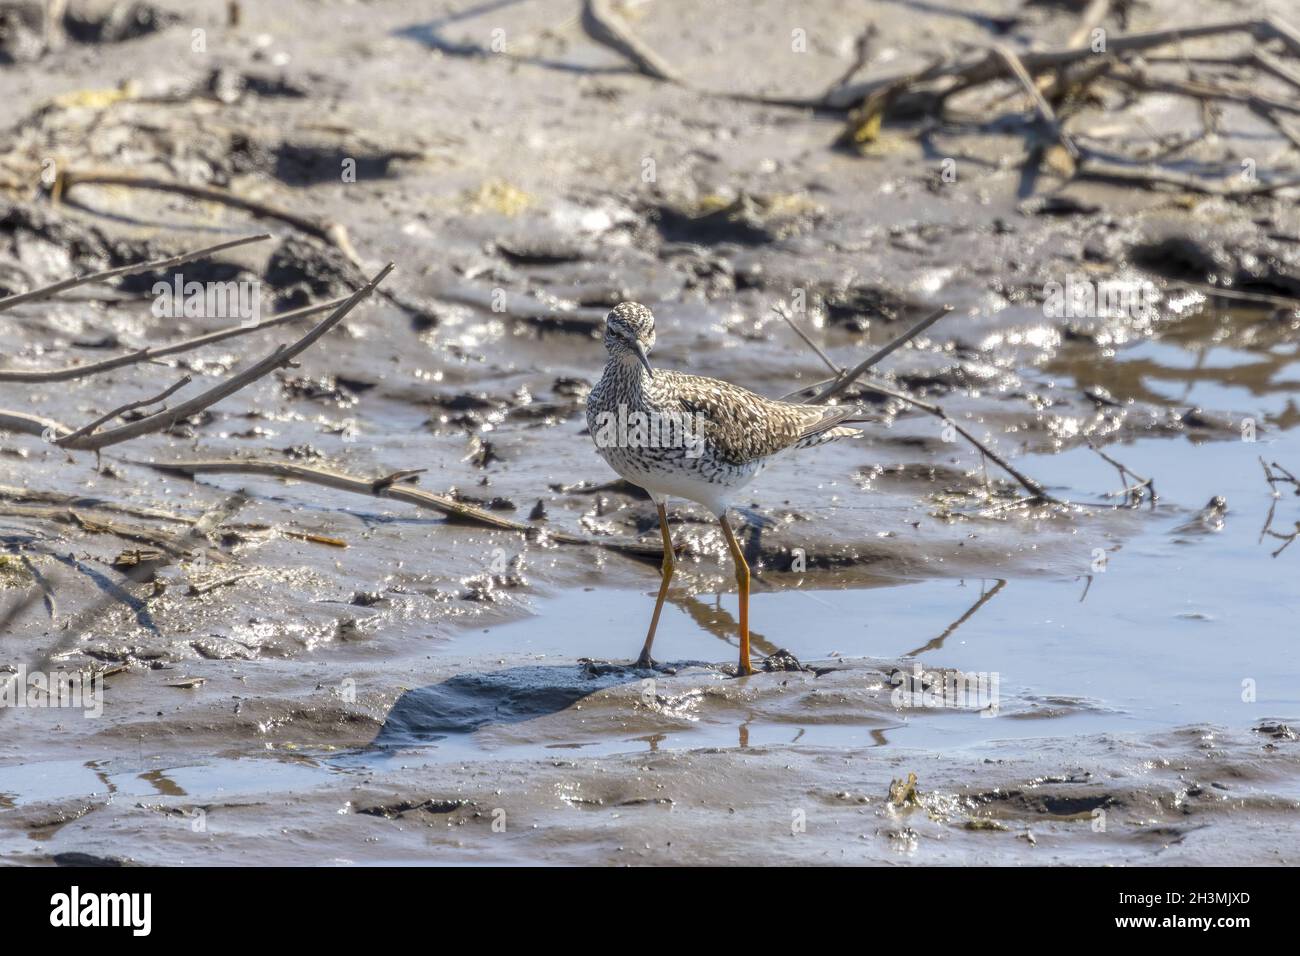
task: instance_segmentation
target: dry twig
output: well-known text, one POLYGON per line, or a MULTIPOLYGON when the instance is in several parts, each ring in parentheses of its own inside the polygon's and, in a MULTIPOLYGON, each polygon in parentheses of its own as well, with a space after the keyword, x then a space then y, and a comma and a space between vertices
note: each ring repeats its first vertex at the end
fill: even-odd
POLYGON ((584 0, 581 17, 581 23, 584 30, 591 38, 623 55, 644 75, 670 83, 681 83, 680 78, 676 71, 648 46, 615 14, 606 0, 584 0))
POLYGON ((1155 508, 1158 498, 1152 478, 1145 478, 1133 472, 1124 465, 1090 442, 1088 447, 1107 462, 1117 469, 1124 487, 1121 491, 1111 493, 1110 497, 1125 496, 1128 507, 1137 507, 1147 497, 1151 508, 1155 508), (1134 482, 1131 486, 1130 479, 1134 482))
MULTIPOLYGON (((1106 55, 1113 56, 1138 52, 1188 40, 1234 33, 1248 33, 1259 39, 1279 38, 1295 53, 1300 53, 1300 33, 1279 18, 1241 19, 1170 29, 1115 35, 1107 37, 1106 55)), ((959 81, 966 87, 1007 76, 1008 66, 996 53, 990 51, 977 58, 940 64, 919 75, 906 72, 843 87, 835 91, 822 102, 804 102, 808 106, 820 105, 830 109, 847 110, 878 90, 902 81, 912 85, 919 82, 948 78, 959 81)), ((1055 69, 1100 55, 1089 45, 1068 45, 1062 48, 1021 53, 1020 58, 1026 70, 1032 74, 1055 69)))
POLYGON ((0 298, 0 311, 4 311, 17 305, 51 298, 66 290, 87 284, 152 270, 170 268, 229 249, 265 240, 271 238, 269 234, 260 234, 227 241, 208 247, 159 260, 131 264, 64 280, 36 289, 0 298))
POLYGON ((310 305, 279 314, 253 324, 228 327, 168 345, 150 347, 98 362, 47 370, 0 369, 0 382, 48 383, 73 380, 195 349, 239 336, 289 323, 305 317, 335 308, 347 301, 347 297, 340 297, 326 302, 310 305))
POLYGON ((153 396, 123 404, 102 415, 93 421, 71 433, 56 439, 56 443, 67 444, 94 433, 99 426, 115 419, 126 412, 140 408, 159 404, 176 391, 190 383, 191 377, 187 374, 163 391, 153 396))
POLYGON ((874 22, 868 24, 860 34, 855 42, 855 49, 854 60, 844 73, 828 86, 823 98, 827 97, 834 91, 851 81, 868 63, 872 43, 878 32, 874 22))
POLYGON ((1241 198, 1265 195, 1300 186, 1300 177, 1281 180, 1269 183, 1262 182, 1244 183, 1238 178, 1217 181, 1152 166, 1138 167, 1087 158, 1078 166, 1077 178, 1150 188, 1169 186, 1186 191, 1227 198, 1241 198))
MULTIPOLYGON (((369 295, 387 276, 394 266, 390 263, 342 304, 295 343, 278 347, 267 357, 189 400, 169 409, 104 432, 86 433, 84 429, 59 437, 56 429, 54 444, 70 450, 98 450, 148 433, 163 430, 225 398, 287 363, 314 343, 334 327, 363 299, 369 295)), ((12 414, 0 412, 0 425, 12 414)))
POLYGON ((875 352, 854 368, 846 372, 841 372, 838 380, 824 388, 809 400, 813 403, 823 403, 839 396, 863 375, 881 361, 903 345, 910 341, 941 319, 953 311, 953 306, 945 304, 875 352))
POLYGON ((1259 539, 1261 543, 1266 535, 1284 543, 1271 553, 1272 557, 1276 558, 1300 536, 1300 521, 1295 521, 1295 530, 1288 533, 1274 531, 1272 527, 1280 494, 1278 484, 1291 484, 1296 495, 1300 495, 1300 479, 1276 462, 1268 465, 1261 456, 1260 462, 1273 495, 1264 525, 1261 530, 1259 539))
POLYGON ((277 220, 329 244, 340 250, 355 266, 362 267, 362 263, 351 242, 346 229, 341 223, 320 221, 264 202, 247 198, 217 187, 185 183, 132 173, 115 171, 62 170, 53 187, 55 197, 66 196, 71 189, 79 185, 114 185, 132 188, 162 191, 237 208, 259 218, 277 220))
POLYGON ((994 53, 1003 60, 1012 74, 1030 96, 1042 121, 1073 159, 1078 159, 1079 151, 1072 139, 1065 133, 1052 108, 1027 71, 1019 56, 1005 44, 997 44, 992 47, 994 53))
MULTIPOLYGON (((858 381, 862 375, 878 362, 952 310, 951 306, 946 305, 876 352, 852 371, 841 370, 818 348, 818 354, 837 376, 823 391, 816 394, 810 401, 824 401, 826 397, 838 395, 855 382, 861 387, 897 400, 941 419, 978 450, 987 460, 991 460, 1021 485, 1036 500, 1051 503, 1060 503, 1037 482, 1020 471, 948 416, 939 405, 923 401, 910 395, 869 382, 858 381)), ((808 392, 813 386, 807 386, 785 397, 787 398, 808 392)), ((793 326, 793 320, 783 313, 783 318, 793 326)))
MULTIPOLYGON (((201 474, 251 474, 306 482, 353 493, 399 501, 442 514, 449 518, 494 529, 529 534, 539 534, 539 528, 454 499, 402 483, 403 479, 419 471, 400 471, 374 479, 360 478, 331 470, 288 462, 259 459, 224 459, 134 463, 157 470, 194 476, 201 474)), ((598 546, 642 557, 657 558, 662 556, 661 545, 619 538, 601 539, 548 530, 546 536, 557 543, 598 546)))

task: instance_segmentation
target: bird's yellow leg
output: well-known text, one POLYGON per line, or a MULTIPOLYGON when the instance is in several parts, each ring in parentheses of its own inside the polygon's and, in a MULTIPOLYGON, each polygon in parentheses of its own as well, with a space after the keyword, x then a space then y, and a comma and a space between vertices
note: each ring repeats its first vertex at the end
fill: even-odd
POLYGON ((665 507, 661 502, 657 507, 663 544, 662 579, 648 633, 636 666, 646 667, 653 666, 654 662, 651 656, 651 649, 666 596, 675 567, 673 549, 665 507))
POLYGON ((739 641, 740 645, 738 671, 742 675, 748 675, 753 673, 750 661, 750 644, 748 622, 748 613, 750 577, 749 567, 724 513, 719 520, 735 566, 736 578, 739 588, 739 641))

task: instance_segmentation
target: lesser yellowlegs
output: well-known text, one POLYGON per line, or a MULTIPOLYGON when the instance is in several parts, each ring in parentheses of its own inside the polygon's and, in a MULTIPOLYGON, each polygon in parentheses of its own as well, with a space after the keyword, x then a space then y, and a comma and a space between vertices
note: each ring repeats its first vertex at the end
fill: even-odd
POLYGON ((651 368, 648 356, 656 341, 652 311, 639 303, 623 302, 606 316, 604 343, 609 357, 602 377, 590 393, 587 406, 587 424, 600 455, 625 479, 645 489, 656 504, 663 543, 662 577, 650 627, 637 665, 652 666, 651 648, 674 567, 674 554, 665 506, 668 496, 686 498, 708 508, 718 519, 734 563, 739 592, 739 673, 751 674, 748 622, 749 569, 726 515, 732 500, 779 453, 792 448, 803 448, 858 434, 844 423, 864 419, 863 410, 852 406, 801 405, 769 399, 722 380, 651 368))

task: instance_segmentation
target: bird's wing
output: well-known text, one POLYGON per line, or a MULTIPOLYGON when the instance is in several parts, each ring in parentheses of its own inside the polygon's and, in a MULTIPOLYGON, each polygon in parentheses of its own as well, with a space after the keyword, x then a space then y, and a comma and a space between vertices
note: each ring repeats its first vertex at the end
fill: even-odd
POLYGON ((662 380, 676 395, 682 411, 700 418, 704 438, 722 459, 735 464, 743 464, 772 455, 861 415, 863 411, 853 407, 807 406, 768 399, 742 387, 718 380, 680 373, 656 370, 656 381, 662 380))

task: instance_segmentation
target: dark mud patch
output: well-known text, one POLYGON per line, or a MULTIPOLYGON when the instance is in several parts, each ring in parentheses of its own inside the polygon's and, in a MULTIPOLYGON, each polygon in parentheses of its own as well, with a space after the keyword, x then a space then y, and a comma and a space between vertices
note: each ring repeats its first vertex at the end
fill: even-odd
POLYGON ((712 246, 726 244, 741 246, 766 245, 810 229, 816 225, 819 215, 811 203, 803 204, 789 197, 742 194, 730 201, 717 200, 693 204, 659 202, 648 206, 644 214, 665 242, 712 246))
POLYGON ((292 186, 307 186, 315 184, 354 181, 370 182, 389 178, 398 175, 395 164, 420 158, 420 154, 406 151, 390 150, 367 151, 323 144, 284 142, 275 147, 273 154, 274 162, 268 172, 278 180, 292 186))
POLYGON ((314 301, 339 297, 350 293, 355 288, 356 268, 339 250, 300 237, 290 236, 281 241, 270 257, 263 274, 264 280, 278 292, 286 308, 300 307, 314 301))
MULTIPOLYGON (((206 89, 213 97, 224 103, 236 103, 248 94, 267 99, 305 99, 314 91, 316 83, 308 83, 284 73, 274 73, 238 70, 223 66, 216 68, 210 72, 205 82, 206 89)), ((242 133, 233 133, 230 141, 232 154, 254 152, 253 141, 242 133)))
POLYGON ((66 5, 60 17, 47 31, 45 5, 34 0, 15 0, 0 4, 0 65, 36 62, 51 52, 50 40, 57 47, 64 38, 78 45, 118 44, 152 34, 180 21, 181 17, 147 2, 75 3, 66 5))
POLYGON ((1010 790, 976 794, 970 797, 974 803, 1002 816, 1019 817, 1049 816, 1062 818, 1091 817, 1095 811, 1118 805, 1119 799, 1112 793, 1095 791, 1090 793, 1058 792, 1043 790, 1010 790))
POLYGON ((423 814, 441 816, 453 813, 467 806, 467 801, 459 800, 448 800, 432 798, 421 801, 411 800, 401 800, 384 804, 374 804, 357 808, 355 812, 363 815, 376 816, 391 820, 404 818, 412 814, 423 814))
POLYGON ((817 298, 824 309, 829 322, 855 332, 864 332, 869 329, 872 321, 896 322, 904 317, 914 315, 927 308, 926 304, 887 284, 867 283, 857 283, 842 287, 835 286, 816 290, 817 298))
POLYGON ((51 862, 60 867, 89 868, 119 868, 133 865, 128 859, 120 857, 99 855, 73 851, 55 854, 50 857, 51 862))
POLYGON ((1236 238, 1221 238, 1207 233, 1175 233, 1137 243, 1128 249, 1128 257, 1135 265, 1166 278, 1215 285, 1231 291, 1243 291, 1291 297, 1300 296, 1300 256, 1293 238, 1262 233, 1236 238))
POLYGON ((61 215, 37 205, 0 200, 0 234, 6 238, 8 256, 18 262, 46 262, 50 273, 67 261, 84 271, 116 267, 157 257, 156 247, 136 239, 111 235, 101 228, 61 215))
MULTIPOLYGON (((592 258, 593 251, 590 246, 559 235, 539 235, 533 232, 526 232, 519 235, 505 238, 496 243, 496 251, 512 264, 527 266, 544 266, 585 261, 592 258)), ((625 290, 592 289, 577 292, 576 299, 580 305, 601 305, 610 299, 613 293, 625 290)))
POLYGON ((202 260, 197 262, 187 263, 174 269, 146 271, 122 277, 118 282, 118 289, 124 293, 141 294, 152 294, 155 286, 161 283, 170 288, 183 288, 190 283, 221 283, 247 281, 255 281, 257 277, 255 272, 239 264, 214 260, 202 260))
POLYGON ((116 2, 108 4, 68 4, 64 19, 64 28, 69 38, 77 43, 95 45, 120 43, 149 35, 181 21, 181 16, 145 2, 116 2))

